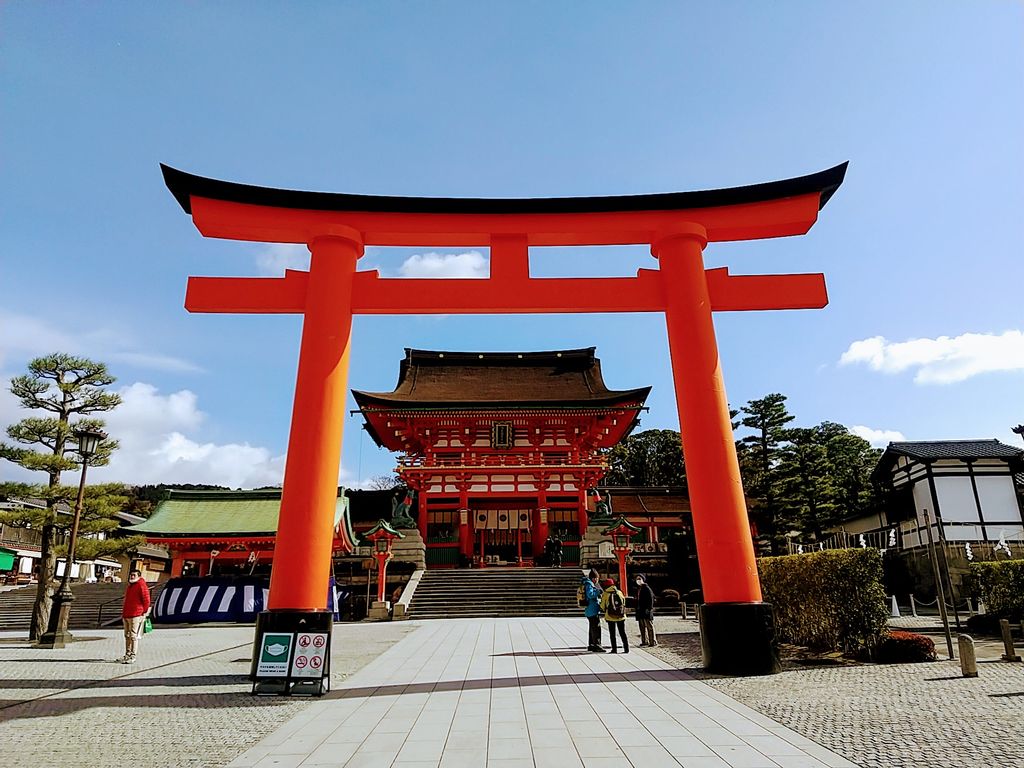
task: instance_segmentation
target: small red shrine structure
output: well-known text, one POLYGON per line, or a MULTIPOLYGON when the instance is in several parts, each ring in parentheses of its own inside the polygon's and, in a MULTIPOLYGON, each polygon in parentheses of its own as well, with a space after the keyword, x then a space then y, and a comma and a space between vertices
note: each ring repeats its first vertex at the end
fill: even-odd
POLYGON ((594 348, 545 352, 499 353, 440 352, 407 349, 393 392, 352 392, 375 443, 401 455, 396 471, 417 494, 416 520, 427 547, 427 565, 442 566, 464 562, 526 565, 542 558, 549 533, 562 542, 564 564, 578 563, 579 542, 587 526, 587 492, 595 487, 607 468, 600 451, 618 443, 633 430, 651 388, 616 391, 607 389, 594 348))

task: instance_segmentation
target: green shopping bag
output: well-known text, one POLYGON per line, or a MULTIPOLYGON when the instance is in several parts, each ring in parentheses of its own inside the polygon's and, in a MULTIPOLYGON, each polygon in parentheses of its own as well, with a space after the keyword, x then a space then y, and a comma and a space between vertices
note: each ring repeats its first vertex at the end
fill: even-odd
POLYGON ((147 615, 144 622, 143 627, 143 634, 147 634, 153 632, 153 624, 151 618, 147 615))

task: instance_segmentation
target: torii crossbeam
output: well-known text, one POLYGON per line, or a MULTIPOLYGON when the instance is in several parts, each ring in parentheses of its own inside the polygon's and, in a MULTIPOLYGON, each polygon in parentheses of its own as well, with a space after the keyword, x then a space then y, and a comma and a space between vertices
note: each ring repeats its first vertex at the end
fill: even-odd
POLYGON ((288 270, 283 278, 189 277, 185 306, 190 312, 303 313, 304 321, 269 604, 271 611, 323 611, 344 416, 351 318, 357 314, 659 312, 665 316, 705 603, 701 612, 704 661, 707 668, 728 672, 771 672, 778 667, 772 646, 772 608, 762 600, 712 318, 714 311, 824 308, 828 301, 822 274, 734 276, 725 268, 704 270, 703 251, 708 242, 770 238, 805 234, 845 177, 846 163, 816 174, 752 186, 696 192, 630 196, 533 199, 467 199, 391 197, 293 191, 245 185, 192 175, 162 165, 166 185, 204 236, 249 241, 307 244, 312 256, 309 272, 288 270), (490 247, 490 276, 486 279, 383 279, 375 272, 355 271, 365 245, 490 247), (530 246, 574 246, 649 243, 660 268, 640 270, 635 278, 534 278, 529 275, 530 246))

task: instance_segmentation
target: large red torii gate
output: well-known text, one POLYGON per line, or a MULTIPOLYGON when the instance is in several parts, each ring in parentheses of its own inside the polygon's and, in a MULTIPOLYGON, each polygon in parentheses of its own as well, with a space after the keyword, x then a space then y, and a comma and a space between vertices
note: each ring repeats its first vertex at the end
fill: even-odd
POLYGON ((809 176, 742 187, 694 192, 628 196, 531 199, 416 198, 307 192, 251 186, 196 176, 162 165, 167 186, 204 236, 249 241, 307 244, 312 256, 309 272, 288 270, 283 278, 189 277, 185 307, 191 312, 304 314, 303 329, 269 604, 271 612, 319 612, 325 608, 324 588, 330 569, 331 543, 346 394, 351 319, 354 314, 662 312, 665 316, 704 596, 701 624, 705 666, 728 672, 766 672, 775 669, 771 609, 762 600, 712 318, 712 311, 822 308, 828 303, 822 274, 733 276, 727 268, 704 270, 703 250, 708 242, 760 239, 805 234, 845 177, 846 163, 809 176), (490 247, 489 279, 383 279, 374 271, 355 271, 365 245, 490 247), (660 268, 640 270, 635 278, 530 278, 528 247, 649 244, 660 268))

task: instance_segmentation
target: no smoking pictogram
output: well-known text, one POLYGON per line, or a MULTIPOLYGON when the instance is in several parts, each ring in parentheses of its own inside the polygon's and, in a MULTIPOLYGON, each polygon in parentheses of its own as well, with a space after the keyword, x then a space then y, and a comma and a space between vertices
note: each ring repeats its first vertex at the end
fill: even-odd
POLYGON ((297 656, 294 663, 297 668, 302 669, 306 667, 308 663, 308 660, 306 656, 300 656, 297 656))

